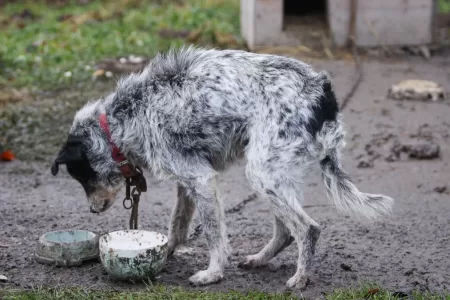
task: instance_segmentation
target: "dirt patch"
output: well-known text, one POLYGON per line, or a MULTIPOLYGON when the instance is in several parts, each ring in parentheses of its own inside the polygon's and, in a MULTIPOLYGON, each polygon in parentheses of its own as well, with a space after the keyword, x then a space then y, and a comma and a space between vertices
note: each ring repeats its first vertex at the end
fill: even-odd
MULTIPOLYGON (((317 174, 312 174, 306 193, 306 205, 320 205, 306 208, 311 217, 321 225, 322 232, 311 272, 311 282, 303 295, 314 299, 335 288, 358 284, 365 281, 376 281, 392 291, 410 292, 415 289, 437 291, 450 290, 450 258, 448 185, 450 148, 449 124, 450 106, 448 100, 432 103, 393 101, 385 98, 387 91, 392 84, 412 75, 439 82, 449 91, 448 70, 450 59, 436 57, 429 63, 417 59, 407 62, 392 63, 366 62, 364 80, 344 113, 348 134, 344 165, 362 191, 384 193, 396 199, 393 216, 374 223, 359 222, 338 214, 333 206, 328 206, 323 187, 317 174), (414 140, 431 141, 439 146, 439 157, 427 160, 409 159, 388 160, 395 142, 406 143, 414 140), (363 159, 370 160, 370 168, 357 168, 363 159)), ((145 288, 144 284, 129 284, 112 281, 98 262, 86 263, 76 268, 58 268, 38 264, 31 258, 39 236, 47 231, 58 229, 84 229, 104 232, 127 228, 129 214, 118 201, 108 212, 98 215, 90 213, 81 187, 64 172, 58 177, 51 177, 48 162, 23 162, 0 163, 0 226, 2 230, 0 234, 0 273, 8 278, 8 283, 0 283, 0 287, 18 287, 27 288, 38 285, 75 286, 132 290, 145 288)), ((271 209, 264 200, 257 199, 248 203, 238 211, 227 215, 229 240, 233 249, 230 266, 226 269, 225 278, 221 283, 198 289, 213 290, 245 290, 282 291, 288 278, 295 272, 297 256, 296 245, 291 245, 266 267, 255 270, 241 270, 237 266, 244 256, 260 250, 271 238, 271 209)), ((166 233, 171 209, 176 193, 176 186, 170 182, 158 182, 148 177, 149 192, 144 194, 140 207, 140 227, 166 233)), ((190 287, 187 278, 198 270, 207 267, 208 254, 203 237, 199 237, 188 244, 195 251, 186 251, 170 259, 158 279, 163 284, 190 287)), ((37 145, 53 151, 62 141, 70 123, 74 108, 88 98, 74 100, 70 113, 62 115, 63 110, 42 123, 49 140, 23 131, 30 140, 27 146, 33 150, 37 145), (58 134, 53 137, 52 125, 58 134)), ((221 192, 227 210, 252 194, 246 182, 242 162, 225 172, 220 181, 221 192)), ((333 76, 338 95, 345 95, 352 83, 354 68, 352 64, 340 62, 314 62, 315 68, 328 70, 333 76)), ((199 224, 195 219, 192 231, 199 224)))

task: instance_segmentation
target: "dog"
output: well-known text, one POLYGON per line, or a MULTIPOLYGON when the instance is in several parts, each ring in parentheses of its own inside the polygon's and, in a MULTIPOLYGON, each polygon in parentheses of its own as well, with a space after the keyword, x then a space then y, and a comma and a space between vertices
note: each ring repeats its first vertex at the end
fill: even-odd
POLYGON ((329 76, 326 72, 315 72, 311 66, 297 60, 281 56, 258 54, 237 50, 210 50, 193 47, 185 47, 157 55, 141 72, 131 74, 119 80, 115 91, 100 99, 87 104, 76 113, 67 140, 59 152, 52 166, 52 174, 56 176, 60 164, 65 164, 69 174, 81 184, 86 193, 91 212, 103 212, 111 206, 129 171, 135 166, 143 167, 160 179, 172 179, 177 182, 178 198, 173 210, 169 231, 169 254, 186 241, 192 215, 196 210, 204 227, 204 234, 210 253, 208 269, 199 271, 188 279, 195 285, 211 284, 221 280, 230 255, 221 200, 216 197, 216 176, 239 158, 246 158, 245 174, 252 188, 270 203, 274 216, 274 231, 272 239, 259 253, 247 256, 239 265, 247 269, 263 266, 295 239, 299 253, 296 273, 286 282, 290 289, 304 289, 307 283, 307 275, 320 233, 320 227, 302 208, 302 193, 304 179, 314 166, 320 166, 328 196, 333 200, 339 210, 373 219, 390 213, 394 202, 389 196, 361 193, 342 169, 339 160, 345 134, 343 122, 329 76))

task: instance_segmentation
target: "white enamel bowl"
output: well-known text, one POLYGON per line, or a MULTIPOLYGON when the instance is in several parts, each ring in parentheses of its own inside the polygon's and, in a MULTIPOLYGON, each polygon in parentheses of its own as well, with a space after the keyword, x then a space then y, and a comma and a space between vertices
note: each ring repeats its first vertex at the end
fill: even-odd
POLYGON ((164 235, 157 232, 142 230, 123 230, 109 233, 100 237, 99 246, 100 260, 109 275, 114 278, 122 280, 154 279, 162 269, 166 261, 168 252, 168 238, 164 235))

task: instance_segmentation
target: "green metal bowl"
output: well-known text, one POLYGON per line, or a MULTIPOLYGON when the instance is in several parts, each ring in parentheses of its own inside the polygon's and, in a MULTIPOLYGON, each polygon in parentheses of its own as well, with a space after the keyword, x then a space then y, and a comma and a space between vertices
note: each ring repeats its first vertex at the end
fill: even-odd
POLYGON ((82 230, 71 230, 67 231, 54 231, 43 234, 39 239, 37 248, 34 257, 40 263, 61 266, 76 266, 80 265, 85 261, 98 258, 98 251, 99 235, 93 232, 82 230))

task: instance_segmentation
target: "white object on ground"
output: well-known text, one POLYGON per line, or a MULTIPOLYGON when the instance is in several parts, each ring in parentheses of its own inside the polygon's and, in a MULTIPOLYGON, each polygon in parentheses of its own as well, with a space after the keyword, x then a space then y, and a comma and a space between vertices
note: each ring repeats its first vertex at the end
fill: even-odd
POLYGON ((191 247, 181 246, 179 246, 175 249, 174 254, 175 255, 181 255, 185 254, 187 255, 191 255, 195 253, 195 249, 191 247))
POLYGON ((168 251, 168 239, 165 235, 155 232, 143 230, 124 230, 109 233, 101 236, 99 241, 100 259, 102 263, 109 275, 117 279, 144 279, 148 278, 153 279, 161 270, 166 262, 168 251))
POLYGON ((8 280, 8 278, 6 276, 2 275, 0 275, 0 282, 7 282, 8 280))
POLYGON ((136 64, 142 63, 144 60, 144 58, 142 57, 131 55, 130 54, 129 58, 128 58, 131 63, 136 64))
POLYGON ((445 98, 445 92, 443 88, 437 83, 431 81, 421 80, 411 79, 413 80, 405 80, 391 86, 388 92, 389 97, 402 100, 406 99, 413 100, 429 100, 436 101, 445 98))

